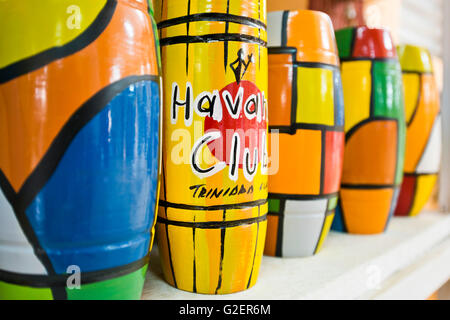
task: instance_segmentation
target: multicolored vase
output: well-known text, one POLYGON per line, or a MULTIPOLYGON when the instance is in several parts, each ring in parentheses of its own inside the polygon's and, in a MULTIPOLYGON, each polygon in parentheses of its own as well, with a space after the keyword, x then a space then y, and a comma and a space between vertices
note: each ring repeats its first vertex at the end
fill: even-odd
POLYGON ((407 129, 404 172, 404 177, 395 214, 397 216, 415 216, 420 212, 432 193, 438 175, 441 157, 441 123, 439 97, 439 93, 433 73, 432 60, 430 54, 426 49, 410 45, 404 45, 397 48, 400 62, 402 68, 405 103, 405 115, 407 129))
POLYGON ((373 29, 362 27, 342 29, 336 32, 336 36, 341 62, 341 71, 344 94, 345 110, 345 131, 346 139, 340 201, 332 227, 336 230, 360 234, 374 234, 383 232, 387 227, 389 219, 394 212, 403 175, 405 140, 405 123, 401 71, 395 48, 389 32, 383 29, 373 29))
POLYGON ((337 201, 342 169, 344 145, 344 108, 339 63, 334 32, 330 18, 324 13, 305 10, 297 11, 277 11, 268 14, 269 76, 269 144, 272 151, 271 162, 277 162, 278 171, 269 176, 269 204, 268 227, 264 254, 273 256, 296 257, 313 255, 319 251, 331 226, 337 201))
POLYGON ((0 98, 0 299, 140 299, 148 262, 148 253, 152 243, 158 192, 160 85, 155 39, 146 0, 92 1, 88 0, 18 1, 0 2, 0 98))
POLYGON ((266 231, 267 199, 267 115, 266 107, 267 85, 267 65, 265 0, 232 0, 228 1, 190 0, 173 0, 169 1, 155 1, 155 14, 160 34, 164 88, 163 179, 157 226, 157 239, 163 271, 167 282, 176 288, 197 293, 222 294, 244 290, 255 284, 263 252, 266 231))

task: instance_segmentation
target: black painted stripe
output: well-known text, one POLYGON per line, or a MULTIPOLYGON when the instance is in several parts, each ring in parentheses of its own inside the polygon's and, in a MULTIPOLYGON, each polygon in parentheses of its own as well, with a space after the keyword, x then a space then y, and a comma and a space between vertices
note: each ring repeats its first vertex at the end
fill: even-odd
POLYGON ((117 4, 117 0, 107 0, 107 2, 91 25, 76 38, 64 45, 51 48, 42 52, 9 65, 1 69, 0 70, 0 84, 11 80, 17 77, 38 69, 56 60, 63 58, 79 51, 86 47, 100 36, 109 24, 113 16, 117 4))
POLYGON ((326 163, 326 132, 323 128, 321 131, 321 160, 320 179, 320 189, 319 193, 322 194, 324 193, 325 175, 326 163))
POLYGON ((52 264, 47 254, 41 245, 36 234, 29 221, 26 215, 25 210, 20 210, 17 205, 18 201, 18 197, 13 188, 4 174, 0 168, 0 186, 5 196, 11 205, 14 211, 15 216, 25 236, 32 247, 35 255, 43 265, 49 274, 51 275, 55 274, 52 264))
MULTIPOLYGON (((170 242, 168 230, 168 226, 166 224, 164 227, 166 236, 168 255, 172 277, 174 284, 175 287, 178 288, 176 280, 172 257, 170 242)), ((167 198, 166 185, 166 181, 164 161, 161 162, 163 162, 162 167, 162 171, 164 187, 164 196, 165 200, 167 198)), ((167 207, 164 207, 164 211, 167 219, 167 207)), ((161 201, 160 199, 159 202, 161 201)), ((156 219, 158 218, 157 216, 156 219)))
POLYGON ((338 196, 338 195, 337 191, 336 193, 327 194, 307 195, 304 194, 300 195, 290 194, 270 193, 268 194, 268 198, 271 199, 295 200, 317 200, 328 199, 333 198, 338 196))
POLYGON ((413 112, 409 120, 406 124, 408 128, 410 126, 414 119, 417 113, 417 111, 419 107, 422 94, 422 78, 419 74, 418 79, 419 83, 417 97, 413 112))
POLYGON ((440 173, 438 172, 423 173, 413 172, 404 172, 404 176, 410 176, 415 177, 431 175, 437 175, 440 173))
POLYGON ((285 201, 286 200, 280 200, 280 210, 279 212, 284 214, 278 216, 277 234, 276 239, 275 256, 280 257, 282 257, 282 253, 283 241, 284 221, 285 201))
MULTIPOLYGON (((257 229, 255 242, 255 246, 253 256, 253 258, 251 270, 248 281, 247 286, 247 290, 250 286, 253 273, 254 266, 257 252, 258 245, 259 227, 259 221, 257 224, 257 229)), ((258 218, 260 215, 260 207, 258 207, 258 218)))
POLYGON ((359 61, 363 61, 382 62, 398 62, 398 58, 379 58, 361 57, 352 57, 348 58, 340 58, 341 63, 359 61))
MULTIPOLYGON (((2 281, 13 284, 38 288, 48 288, 52 287, 59 288, 66 288, 67 280, 73 274, 49 275, 36 275, 15 273, 3 270, 0 270, 0 281, 2 281)), ((146 256, 138 260, 128 264, 103 270, 87 272, 81 272, 80 275, 81 285, 104 281, 126 275, 138 270, 145 266, 149 260, 149 255, 146 256)))
POLYGON ((221 205, 205 206, 181 204, 169 202, 164 200, 160 200, 159 203, 160 206, 165 207, 180 209, 192 210, 209 211, 221 210, 236 209, 242 209, 251 208, 257 206, 263 205, 267 203, 267 199, 254 200, 256 201, 247 202, 232 204, 221 205))
POLYGON ((432 75, 435 73, 432 71, 426 71, 410 70, 402 70, 402 73, 405 74, 416 74, 420 76, 421 75, 432 75))
MULTIPOLYGON (((297 48, 293 47, 270 47, 269 45, 268 49, 268 53, 269 55, 276 54, 292 54, 296 55, 297 51, 297 48)), ((296 60, 294 59, 293 59, 294 62, 296 60)), ((295 58, 295 56, 293 57, 295 58)))
MULTIPOLYGON (((220 257, 219 274, 217 286, 215 292, 215 294, 218 294, 218 290, 220 289, 222 284, 223 268, 224 251, 225 247, 225 242, 226 228, 222 228, 221 231, 221 253, 220 257)), ((226 217, 226 210, 223 210, 223 222, 225 221, 226 217)))
POLYGON ((157 222, 159 223, 181 227, 193 228, 204 229, 220 229, 236 227, 243 225, 258 223, 267 219, 267 215, 260 216, 251 218, 237 220, 221 221, 196 222, 179 221, 173 220, 169 220, 158 216, 157 222))
POLYGON ((206 13, 191 14, 181 17, 174 18, 162 21, 157 24, 159 29, 165 28, 181 24, 188 23, 204 21, 215 22, 225 22, 245 25, 266 30, 266 25, 261 21, 253 18, 226 13, 204 12, 206 13))
POLYGON ((342 183, 341 186, 342 189, 365 189, 363 190, 370 189, 390 189, 394 188, 399 187, 399 185, 393 184, 356 184, 342 183))
POLYGON ((284 47, 288 46, 287 45, 287 25, 289 17, 289 11, 283 11, 282 17, 281 36, 281 45, 284 47))
POLYGON ((159 41, 161 46, 165 46, 177 44, 194 43, 201 43, 220 42, 233 41, 237 42, 257 44, 265 47, 267 46, 267 42, 257 37, 252 36, 244 34, 228 33, 219 33, 215 34, 209 34, 193 36, 178 36, 163 38, 159 41))
POLYGON ((294 61, 293 63, 294 67, 311 68, 317 68, 330 70, 334 71, 336 70, 340 70, 340 67, 337 65, 330 64, 321 62, 310 62, 298 61, 294 61))
POLYGON ((345 138, 347 142, 353 135, 353 134, 363 126, 371 122, 382 121, 394 121, 398 123, 398 119, 389 117, 378 116, 375 116, 371 117, 361 121, 355 125, 348 131, 347 130, 345 138))
POLYGON ((338 132, 344 132, 344 126, 333 126, 317 124, 303 123, 296 123, 290 126, 276 125, 269 125, 269 132, 272 133, 271 131, 277 130, 280 132, 278 133, 296 134, 297 130, 301 129, 308 130, 314 130, 338 132))
POLYGON ((46 153, 42 158, 34 170, 27 179, 20 190, 17 196, 17 210, 24 210, 26 209, 46 183, 53 173, 72 141, 81 129, 91 120, 118 94, 131 85, 143 81, 155 81, 159 86, 159 76, 146 75, 140 76, 129 76, 113 83, 99 91, 80 107, 70 118, 65 124, 51 144, 46 153))

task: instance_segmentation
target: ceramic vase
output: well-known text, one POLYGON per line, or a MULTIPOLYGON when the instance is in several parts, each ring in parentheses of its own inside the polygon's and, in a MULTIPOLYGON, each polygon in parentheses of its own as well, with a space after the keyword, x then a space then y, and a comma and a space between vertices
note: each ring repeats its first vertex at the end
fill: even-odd
POLYGON ((425 48, 409 45, 404 45, 397 48, 403 75, 403 82, 405 102, 406 138, 404 177, 395 214, 397 216, 416 216, 422 209, 428 200, 432 192, 438 176, 440 166, 442 137, 441 136, 441 122, 439 98, 439 93, 433 73, 431 54, 425 48))
POLYGON ((146 1, 115 1, 59 0, 39 2, 25 0, 21 1, 2 1, 0 5, 0 24, 2 28, 0 66, 0 266, 0 299, 140 299, 152 241, 158 193, 160 87, 156 43, 146 1))
POLYGON ((343 171, 339 205, 332 227, 336 230, 360 234, 374 234, 384 232, 395 209, 403 174, 405 139, 405 122, 401 70, 396 51, 389 32, 383 29, 373 29, 363 26, 362 27, 342 29, 335 32, 340 56, 345 109, 345 146, 343 171))
POLYGON ((160 35, 164 89, 163 132, 163 153, 161 197, 157 225, 157 241, 163 270, 166 281, 173 286, 186 291, 209 294, 224 294, 244 290, 252 286, 256 281, 263 252, 266 231, 267 201, 267 118, 266 102, 267 90, 267 61, 265 0, 240 1, 173 0, 169 1, 155 1, 155 14, 160 35))
POLYGON ((266 255, 285 257, 299 257, 313 255, 319 251, 327 235, 334 217, 342 171, 344 144, 344 109, 342 88, 336 42, 331 21, 327 15, 321 12, 305 10, 272 12, 268 13, 269 77, 269 143, 271 152, 271 161, 274 172, 269 175, 269 212, 265 251, 266 255))

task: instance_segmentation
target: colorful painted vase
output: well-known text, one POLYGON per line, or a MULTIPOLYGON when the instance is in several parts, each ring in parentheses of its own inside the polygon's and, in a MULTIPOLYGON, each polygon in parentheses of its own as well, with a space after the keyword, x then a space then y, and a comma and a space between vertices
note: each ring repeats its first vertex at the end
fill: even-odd
POLYGON ((297 257, 313 255, 319 251, 329 230, 334 217, 341 177, 344 146, 344 107, 338 57, 334 32, 330 18, 325 14, 317 11, 300 10, 272 12, 268 14, 269 78, 269 150, 273 151, 271 156, 272 162, 278 160, 277 171, 269 176, 269 204, 268 227, 264 254, 285 257, 297 257), (278 147, 274 148, 276 142, 278 147))
POLYGON ((389 32, 383 29, 372 29, 364 26, 362 27, 342 29, 336 32, 336 36, 341 62, 341 71, 344 94, 345 114, 345 132, 346 138, 343 171, 339 205, 332 227, 336 230, 360 234, 374 234, 384 232, 396 205, 400 185, 402 181, 405 143, 405 125, 402 82, 400 65, 389 32))
POLYGON ((122 1, 58 0, 37 2, 31 0, 0 2, 0 24, 2 32, 0 39, 0 213, 0 299, 140 299, 152 241, 158 192, 160 80, 154 35, 146 1, 122 1))
POLYGON ((405 101, 405 113, 407 132, 404 172, 404 177, 395 214, 397 216, 415 216, 420 212, 430 197, 437 179, 440 166, 441 154, 441 123, 439 97, 439 93, 433 73, 431 56, 426 49, 410 45, 405 45, 397 48, 402 69, 405 101))
POLYGON ((244 290, 255 284, 263 252, 267 221, 267 113, 266 109, 267 83, 267 65, 265 1, 258 0, 246 1, 173 0, 155 2, 155 14, 160 34, 164 88, 163 129, 163 177, 157 226, 157 241, 160 253, 163 272, 168 283, 177 288, 188 291, 209 294, 224 294, 244 290))

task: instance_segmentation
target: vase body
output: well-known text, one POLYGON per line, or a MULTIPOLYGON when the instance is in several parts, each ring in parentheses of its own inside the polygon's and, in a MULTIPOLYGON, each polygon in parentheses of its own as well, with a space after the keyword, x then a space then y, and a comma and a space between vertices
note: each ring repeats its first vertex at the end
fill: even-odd
POLYGON ((336 43, 331 20, 326 14, 314 11, 300 10, 269 12, 268 17, 269 37, 269 150, 272 150, 271 162, 277 161, 276 171, 269 175, 269 212, 265 251, 266 255, 286 257, 299 257, 312 255, 319 251, 331 226, 337 201, 342 169, 344 145, 344 109, 342 89, 336 43))
POLYGON ((158 193, 159 155, 160 84, 155 36, 146 1, 119 1, 55 0, 42 2, 26 1, 5 1, 0 4, 0 24, 4 33, 0 40, 1 54, 0 59, 0 208, 0 299, 140 299, 152 241, 158 193))
POLYGON ((441 136, 441 123, 439 93, 433 73, 431 54, 426 49, 410 45, 404 45, 397 48, 402 71, 405 102, 405 117, 407 129, 406 140, 404 175, 403 181, 395 214, 397 216, 416 216, 422 209, 428 200, 432 192, 438 176, 440 166, 442 137, 441 136))
POLYGON ((395 209, 403 174, 405 139, 405 125, 401 71, 395 48, 388 31, 381 29, 372 29, 364 27, 342 29, 335 32, 340 56, 345 109, 345 127, 346 143, 339 205, 331 228, 337 230, 360 234, 374 234, 384 232, 395 209))
POLYGON ((244 290, 252 286, 256 281, 264 247, 267 209, 267 113, 266 106, 267 86, 267 63, 265 1, 239 1, 176 0, 172 1, 155 1, 155 13, 160 35, 164 89, 163 174, 160 205, 157 224, 157 240, 165 280, 174 287, 187 291, 209 294, 224 294, 244 290))

